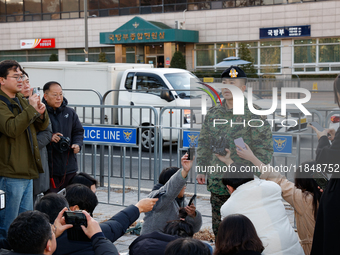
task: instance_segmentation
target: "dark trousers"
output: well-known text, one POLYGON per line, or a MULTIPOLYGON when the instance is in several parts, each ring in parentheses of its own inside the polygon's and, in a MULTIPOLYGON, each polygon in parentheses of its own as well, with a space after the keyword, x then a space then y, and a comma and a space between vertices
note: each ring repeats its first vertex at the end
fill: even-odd
POLYGON ((69 185, 70 180, 78 173, 75 172, 73 173, 67 174, 64 176, 53 176, 53 180, 55 185, 55 189, 52 185, 52 183, 51 182, 50 189, 44 194, 51 193, 56 193, 63 189, 64 188, 69 185))
POLYGON ((223 204, 229 199, 230 195, 220 195, 213 193, 211 193, 210 202, 211 202, 212 214, 212 228, 216 239, 217 235, 219 226, 221 222, 221 215, 220 210, 223 204))

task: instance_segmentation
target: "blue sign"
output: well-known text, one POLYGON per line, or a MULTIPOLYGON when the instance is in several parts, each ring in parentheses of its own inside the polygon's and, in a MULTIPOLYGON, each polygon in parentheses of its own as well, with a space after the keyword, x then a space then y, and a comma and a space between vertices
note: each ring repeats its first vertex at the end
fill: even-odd
POLYGON ((293 138, 292 136, 284 135, 273 135, 273 141, 274 153, 280 153, 291 154, 292 152, 293 138))
POLYGON ((311 36, 311 27, 310 25, 307 25, 303 26, 292 26, 286 27, 288 26, 280 27, 264 28, 260 28, 260 39, 277 38, 296 37, 300 37, 311 36))
POLYGON ((136 143, 136 129, 130 128, 125 128, 107 127, 85 126, 84 127, 84 141, 98 142, 113 143, 124 144, 128 144, 135 145, 136 143))
POLYGON ((198 145, 198 140, 200 132, 198 131, 183 131, 183 147, 197 147, 198 145))

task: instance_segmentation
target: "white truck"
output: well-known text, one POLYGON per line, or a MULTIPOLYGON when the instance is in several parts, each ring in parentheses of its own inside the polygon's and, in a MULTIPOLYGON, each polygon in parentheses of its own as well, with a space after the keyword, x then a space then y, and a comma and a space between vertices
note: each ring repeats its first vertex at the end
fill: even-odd
MULTIPOLYGON (((190 83, 194 80, 199 82, 198 78, 188 71, 180 69, 163 68, 155 69, 152 64, 123 64, 71 62, 22 62, 21 64, 24 69, 29 75, 31 87, 42 87, 47 81, 56 81, 60 83, 64 89, 95 89, 103 96, 107 90, 117 90, 110 93, 105 100, 105 105, 134 106, 142 108, 144 106, 152 106, 156 108, 159 115, 160 110, 165 107, 188 107, 188 110, 168 110, 164 112, 162 120, 162 126, 167 128, 171 126, 177 128, 181 126, 187 129, 190 125, 190 99, 196 96, 194 91, 190 91, 190 83)), ((107 122, 122 125, 128 125, 137 126, 142 128, 141 137, 142 148, 145 152, 154 146, 154 135, 152 129, 143 127, 155 125, 153 115, 149 109, 127 109, 119 110, 115 107, 114 110, 106 109, 105 114, 107 122)), ((66 91, 65 96, 70 104, 85 105, 100 105, 100 99, 92 92, 66 91)), ((178 138, 178 130, 172 130, 165 128, 162 133, 162 137, 163 141, 177 142, 178 138)), ((82 111, 77 112, 80 118, 85 120, 85 123, 92 119, 91 110, 88 108, 85 112, 85 118, 82 111)), ((95 113, 95 123, 99 123, 100 112, 98 107, 95 113)))

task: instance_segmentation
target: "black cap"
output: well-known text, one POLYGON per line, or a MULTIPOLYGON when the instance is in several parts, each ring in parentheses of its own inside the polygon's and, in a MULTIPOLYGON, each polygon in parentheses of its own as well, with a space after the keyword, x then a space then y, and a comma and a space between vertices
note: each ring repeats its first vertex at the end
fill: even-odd
POLYGON ((231 78, 233 79, 242 78, 246 79, 247 77, 245 73, 240 67, 236 66, 231 66, 223 72, 221 76, 221 78, 231 78))

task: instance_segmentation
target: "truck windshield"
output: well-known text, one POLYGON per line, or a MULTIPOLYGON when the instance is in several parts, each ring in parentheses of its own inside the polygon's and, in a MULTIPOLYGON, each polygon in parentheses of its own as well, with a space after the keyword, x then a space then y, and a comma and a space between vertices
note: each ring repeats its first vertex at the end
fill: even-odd
POLYGON ((164 75, 169 82, 180 98, 185 99, 200 97, 200 93, 197 88, 196 89, 195 83, 200 81, 196 76, 189 72, 182 72, 180 73, 174 73, 164 74, 164 75))

